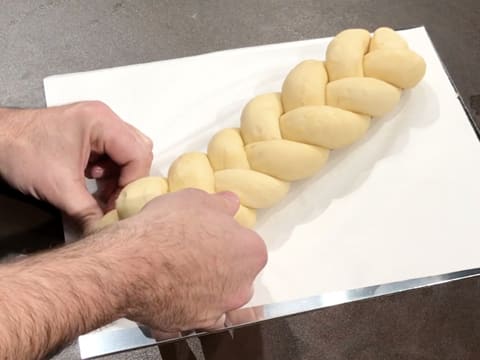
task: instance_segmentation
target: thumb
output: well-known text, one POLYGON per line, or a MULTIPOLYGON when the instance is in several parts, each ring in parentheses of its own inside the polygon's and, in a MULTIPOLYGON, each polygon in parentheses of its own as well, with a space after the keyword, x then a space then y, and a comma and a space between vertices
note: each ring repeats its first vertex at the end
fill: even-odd
POLYGON ((238 210, 240 205, 240 201, 238 197, 235 193, 227 191, 223 192, 220 192, 213 195, 216 198, 217 204, 222 211, 232 216, 234 216, 238 210))
POLYGON ((224 329, 226 326, 226 314, 223 314, 210 326, 204 330, 215 330, 224 329))
POLYGON ((82 227, 85 232, 92 228, 96 222, 102 218, 103 212, 95 199, 88 191, 84 183, 75 183, 66 191, 64 191, 60 198, 58 206, 69 216, 82 227))

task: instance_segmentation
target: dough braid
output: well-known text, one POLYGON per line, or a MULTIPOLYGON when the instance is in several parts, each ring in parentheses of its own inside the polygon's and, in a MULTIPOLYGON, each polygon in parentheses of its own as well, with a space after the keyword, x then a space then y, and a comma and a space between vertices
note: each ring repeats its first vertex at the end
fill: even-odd
POLYGON ((253 227, 256 220, 256 209, 272 207, 288 193, 290 182, 310 177, 319 171, 327 161, 330 151, 348 146, 363 136, 369 127, 372 117, 381 117, 393 109, 399 101, 402 89, 413 88, 425 75, 426 65, 421 57, 409 49, 406 41, 390 28, 378 28, 372 37, 366 29, 349 29, 341 32, 332 40, 327 49, 325 62, 314 60, 303 61, 290 71, 283 84, 281 93, 272 93, 260 95, 252 99, 243 109, 240 128, 221 130, 210 140, 207 153, 192 152, 181 155, 171 165, 167 179, 160 177, 149 177, 137 180, 124 188, 116 202, 116 209, 105 216, 98 226, 105 226, 117 220, 131 216, 141 210, 145 203, 157 196, 186 188, 196 188, 211 193, 231 190, 239 196, 241 206, 235 217, 242 225, 253 227))

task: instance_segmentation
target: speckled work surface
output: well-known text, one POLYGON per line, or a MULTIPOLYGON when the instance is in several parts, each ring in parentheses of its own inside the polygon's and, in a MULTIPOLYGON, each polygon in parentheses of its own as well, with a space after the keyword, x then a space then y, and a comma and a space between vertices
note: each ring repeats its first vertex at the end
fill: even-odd
MULTIPOLYGON (((425 25, 460 93, 477 120, 480 113, 480 77, 477 72, 480 61, 480 6, 477 0, 414 0, 394 1, 388 0, 290 1, 286 0, 244 1, 151 1, 94 0, 90 1, 34 0, 0 1, 0 105, 25 107, 44 106, 42 79, 49 75, 181 57, 217 50, 330 36, 345 28, 360 27, 372 29, 385 24, 397 28, 425 25)), ((211 336, 195 341, 162 347, 161 351, 164 359, 407 359, 480 359, 480 279, 471 279, 459 282, 346 305, 275 321, 237 331, 233 339, 228 334, 211 336)), ((0 185, 0 251, 29 249, 31 238, 43 239, 45 243, 58 241, 62 233, 58 214, 50 208, 28 203, 0 185), (22 220, 15 213, 24 215, 22 220)), ((115 356, 111 359, 160 359, 159 349, 154 348, 115 356)), ((78 358, 78 349, 74 344, 56 359, 78 358)))

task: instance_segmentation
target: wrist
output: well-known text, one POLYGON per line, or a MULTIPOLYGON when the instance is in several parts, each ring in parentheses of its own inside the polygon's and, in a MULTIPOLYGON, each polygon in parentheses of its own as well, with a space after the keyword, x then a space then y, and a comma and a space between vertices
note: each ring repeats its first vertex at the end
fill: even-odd
POLYGON ((13 137, 12 124, 13 126, 12 117, 12 109, 0 108, 0 157, 10 145, 12 141, 13 137))
POLYGON ((161 275, 153 273, 151 263, 145 255, 148 249, 138 247, 143 241, 147 230, 138 226, 137 222, 128 220, 128 219, 113 225, 106 229, 81 240, 92 254, 95 262, 101 266, 102 270, 98 275, 100 287, 111 305, 111 309, 116 318, 126 317, 135 320, 139 308, 144 297, 145 291, 152 290, 144 288, 152 282, 145 279, 152 279, 161 275))
POLYGON ((121 279, 124 298, 123 312, 121 316, 150 326, 148 314, 152 314, 148 309, 155 304, 156 317, 162 317, 162 312, 167 311, 175 299, 171 298, 172 291, 176 277, 172 272, 172 264, 176 261, 171 257, 177 254, 171 254, 168 248, 168 231, 157 224, 153 225, 140 223, 135 216, 117 223, 116 236, 111 233, 109 235, 112 240, 108 257, 113 264, 117 264, 117 273, 121 279), (157 255, 152 258, 152 251, 157 255))
POLYGON ((27 126, 30 122, 31 118, 31 111, 27 110, 0 108, 0 177, 4 177, 3 173, 9 161, 13 159, 17 151, 18 146, 21 142, 23 138, 22 135, 25 131, 27 126))
POLYGON ((18 136, 21 131, 20 130, 22 116, 17 116, 26 110, 4 108, 0 108, 0 139, 11 142, 18 136))
MULTIPOLYGON (((80 291, 94 295, 96 294, 105 307, 102 310, 106 316, 103 322, 110 322, 119 318, 125 317, 129 314, 130 303, 134 301, 130 293, 131 284, 135 282, 136 272, 134 266, 129 266, 131 260, 127 254, 133 254, 133 251, 122 251, 126 244, 133 236, 131 229, 116 228, 112 227, 111 231, 99 232, 77 242, 79 247, 88 254, 84 260, 77 265, 81 268, 90 264, 94 264, 92 276, 96 281, 88 281, 80 291)), ((97 324, 97 326, 102 326, 105 324, 97 324)))

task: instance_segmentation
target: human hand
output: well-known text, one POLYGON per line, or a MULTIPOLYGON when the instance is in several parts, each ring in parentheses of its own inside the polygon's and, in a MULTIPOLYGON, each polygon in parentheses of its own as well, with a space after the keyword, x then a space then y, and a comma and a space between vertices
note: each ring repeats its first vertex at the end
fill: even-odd
POLYGON ((116 194, 119 188, 138 178, 148 175, 152 159, 152 141, 121 119, 105 104, 98 102, 82 102, 69 105, 44 109, 0 109, 0 177, 22 192, 51 203, 73 218, 86 231, 93 227, 95 222, 103 216, 103 210, 116 194), (102 181, 97 200, 89 193, 85 185, 85 176, 102 181))
POLYGON ((153 200, 138 214, 102 231, 103 237, 111 239, 109 258, 118 263, 129 282, 125 287, 129 289, 128 297, 129 303, 125 316, 148 326, 158 333, 175 333, 195 329, 210 329, 223 324, 226 313, 242 306, 249 301, 253 292, 252 284, 256 276, 266 263, 267 255, 265 244, 256 233, 239 225, 233 217, 239 206, 238 198, 233 193, 223 193, 211 195, 199 190, 190 189, 164 195, 153 200), (114 232, 130 232, 127 242, 118 242, 114 232))
POLYGON ((232 217, 239 205, 238 198, 233 193, 208 194, 199 190, 189 189, 161 196, 148 203, 140 213, 86 237, 82 240, 45 252, 32 255, 14 262, 0 265, 0 334, 1 341, 0 358, 17 359, 44 358, 75 338, 122 317, 126 317, 149 326, 155 334, 210 329, 223 324, 224 314, 245 304, 252 297, 252 283, 267 261, 266 245, 256 233, 239 225, 232 217))

